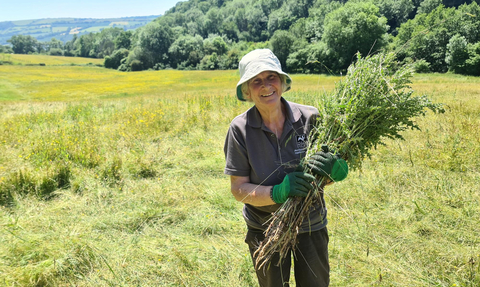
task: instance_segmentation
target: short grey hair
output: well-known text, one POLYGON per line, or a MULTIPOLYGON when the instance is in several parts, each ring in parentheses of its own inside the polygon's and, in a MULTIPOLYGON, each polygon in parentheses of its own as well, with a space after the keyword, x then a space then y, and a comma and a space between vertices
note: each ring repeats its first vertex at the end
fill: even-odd
MULTIPOLYGON (((248 86, 251 80, 251 79, 241 84, 241 90, 244 96, 245 96, 246 101, 251 102, 252 102, 251 98, 250 97, 249 88, 248 86)), ((285 92, 287 90, 288 86, 286 82, 287 80, 287 76, 275 72, 279 77, 281 81, 282 91, 283 92, 285 92)))

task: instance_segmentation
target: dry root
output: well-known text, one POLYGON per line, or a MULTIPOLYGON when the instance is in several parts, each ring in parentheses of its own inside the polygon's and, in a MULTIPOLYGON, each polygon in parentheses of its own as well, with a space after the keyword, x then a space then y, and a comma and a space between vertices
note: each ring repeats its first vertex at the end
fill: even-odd
POLYGON ((312 207, 323 203, 322 199, 323 189, 323 185, 319 185, 305 198, 301 198, 297 197, 288 199, 279 210, 274 213, 270 222, 269 226, 265 232, 265 238, 260 244, 254 254, 256 271, 267 267, 275 253, 279 252, 279 261, 275 263, 278 267, 286 256, 290 250, 295 250, 297 243, 297 235, 304 219, 308 217, 312 207))

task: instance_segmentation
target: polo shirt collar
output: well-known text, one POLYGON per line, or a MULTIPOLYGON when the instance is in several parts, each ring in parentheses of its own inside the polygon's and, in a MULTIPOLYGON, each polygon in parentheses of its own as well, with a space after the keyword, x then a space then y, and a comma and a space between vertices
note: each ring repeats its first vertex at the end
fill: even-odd
MULTIPOLYGON (((293 106, 295 107, 290 106, 289 102, 287 101, 282 97, 281 100, 285 107, 286 113, 286 121, 293 123, 297 122, 301 117, 301 113, 300 111, 297 107, 293 106)), ((262 126, 263 121, 260 114, 258 110, 255 106, 253 106, 247 117, 247 125, 248 125, 254 128, 261 128, 262 126)))

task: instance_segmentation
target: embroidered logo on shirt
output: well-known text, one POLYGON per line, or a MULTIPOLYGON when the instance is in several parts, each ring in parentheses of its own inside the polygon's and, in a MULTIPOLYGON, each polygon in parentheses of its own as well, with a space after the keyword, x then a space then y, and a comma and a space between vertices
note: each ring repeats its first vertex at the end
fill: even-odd
POLYGON ((305 152, 307 148, 308 144, 307 135, 305 134, 301 134, 303 135, 296 135, 296 145, 297 149, 295 149, 295 154, 299 154, 305 152))
POLYGON ((306 148, 307 146, 307 138, 306 134, 302 134, 304 135, 296 135, 296 140, 297 148, 302 149, 306 148))

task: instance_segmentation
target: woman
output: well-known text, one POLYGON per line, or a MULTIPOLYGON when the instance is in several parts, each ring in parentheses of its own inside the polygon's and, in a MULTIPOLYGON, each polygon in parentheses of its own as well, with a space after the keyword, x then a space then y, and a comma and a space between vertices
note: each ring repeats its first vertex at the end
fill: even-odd
MULTIPOLYGON (((305 156, 309 131, 307 123, 311 117, 317 114, 318 110, 313 107, 289 102, 282 98, 282 94, 290 89, 292 81, 288 74, 284 73, 276 56, 269 49, 258 49, 247 54, 240 60, 239 69, 241 78, 237 85, 237 96, 239 100, 253 102, 254 106, 246 112, 238 116, 232 121, 226 139, 224 148, 226 159, 225 173, 231 177, 231 192, 238 201, 244 203, 243 214, 248 229, 245 241, 249 246, 252 257, 255 263, 254 253, 260 242, 265 238, 263 233, 266 229, 271 216, 289 197, 296 196, 305 197, 313 188, 314 175, 328 176, 334 181, 342 180, 347 176, 346 168, 334 168, 340 164, 345 165, 345 162, 328 152, 318 152, 307 164, 312 174, 297 170, 301 159, 305 156)), ((312 209, 309 217, 302 225, 298 237, 298 246, 294 252, 296 286, 329 286, 328 241, 326 207, 322 204, 312 209)), ((291 255, 284 259, 277 267, 278 255, 267 268, 256 271, 260 286, 288 286, 291 264, 291 255)))

